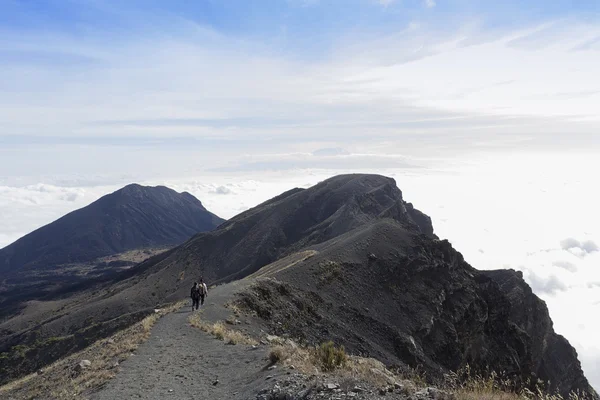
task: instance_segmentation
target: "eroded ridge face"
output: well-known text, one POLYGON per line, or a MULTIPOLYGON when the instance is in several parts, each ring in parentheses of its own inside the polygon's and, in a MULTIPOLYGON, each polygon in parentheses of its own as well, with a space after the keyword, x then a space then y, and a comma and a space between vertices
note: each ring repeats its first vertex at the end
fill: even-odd
POLYGON ((540 379, 551 384, 546 388, 567 398, 570 392, 586 393, 588 398, 596 398, 596 394, 585 378, 575 351, 564 338, 554 332, 545 304, 536 296, 516 271, 479 271, 471 267, 448 242, 431 239, 394 220, 382 219, 373 221, 316 247, 319 252, 286 268, 274 268, 279 262, 275 262, 256 274, 259 278, 250 288, 240 294, 237 304, 262 318, 269 331, 277 335, 288 335, 316 345, 329 340, 344 345, 349 353, 369 356, 401 368, 422 368, 433 381, 441 382, 447 373, 469 367, 474 374, 489 371, 491 366, 511 379, 517 387, 533 387, 540 379))

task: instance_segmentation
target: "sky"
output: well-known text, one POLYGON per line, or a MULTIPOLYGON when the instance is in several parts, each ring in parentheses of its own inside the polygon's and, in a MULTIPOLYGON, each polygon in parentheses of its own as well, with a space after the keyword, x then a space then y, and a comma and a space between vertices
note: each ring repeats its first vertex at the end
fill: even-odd
POLYGON ((600 389, 600 323, 594 316, 600 312, 600 197, 597 186, 600 142, 600 5, 599 1, 353 0, 174 1, 144 0, 1 0, 0 11, 0 247, 128 183, 159 184, 194 194, 211 210, 226 219, 292 187, 308 187, 335 174, 365 171, 394 177, 407 200, 432 217, 437 234, 450 240, 472 265, 479 269, 511 268, 522 271, 526 280, 547 304, 557 332, 565 336, 577 350, 588 379, 600 389))

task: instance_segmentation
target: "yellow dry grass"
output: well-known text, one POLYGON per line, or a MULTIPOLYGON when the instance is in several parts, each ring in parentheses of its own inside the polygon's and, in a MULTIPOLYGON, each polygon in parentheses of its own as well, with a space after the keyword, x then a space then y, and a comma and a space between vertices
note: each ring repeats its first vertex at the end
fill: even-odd
MULTIPOLYGON (((272 364, 279 364, 289 367, 293 366, 297 370, 306 375, 317 375, 321 374, 342 380, 351 380, 367 382, 382 389, 399 383, 404 389, 405 394, 411 394, 428 385, 423 375, 416 372, 400 376, 388 370, 383 363, 372 358, 349 356, 336 369, 323 368, 323 357, 322 346, 313 348, 297 346, 292 340, 273 340, 274 345, 271 349, 269 359, 272 364)), ((514 387, 510 380, 501 379, 493 373, 487 378, 478 375, 472 376, 468 374, 466 378, 459 381, 457 374, 452 374, 443 389, 454 394, 457 400, 586 400, 583 396, 573 393, 565 399, 559 395, 546 394, 539 388, 535 393, 525 389, 516 393, 509 388, 514 387)))
POLYGON ((225 304, 225 307, 230 310, 236 317, 239 317, 244 314, 243 313, 240 307, 234 302, 229 302, 225 304))
POLYGON ((528 389, 513 390, 517 386, 509 379, 501 376, 493 372, 486 376, 472 373, 468 365, 456 373, 452 373, 447 376, 447 384, 452 390, 456 396, 457 400, 516 400, 520 399, 529 400, 586 400, 585 396, 575 393, 571 393, 566 399, 558 394, 547 393, 543 388, 543 381, 534 382, 535 392, 528 389))
POLYGON ((202 320, 199 313, 189 316, 189 321, 191 325, 200 329, 214 336, 218 339, 228 344, 258 345, 256 340, 236 330, 228 328, 224 322, 220 321, 213 323, 206 322, 202 320))
POLYGON ((0 398, 29 399, 63 399, 82 398, 114 377, 118 370, 118 364, 125 360, 142 343, 148 338, 152 327, 160 317, 176 310, 186 303, 180 302, 164 308, 128 328, 118 332, 109 338, 100 340, 81 351, 60 360, 44 368, 42 374, 34 373, 0 387, 0 398), (83 360, 89 360, 92 364, 87 368, 77 371, 76 366, 83 360))
POLYGON ((454 391, 457 400, 583 400, 587 398, 572 392, 566 399, 557 394, 547 394, 540 390, 535 393, 528 390, 521 391, 520 393, 509 392, 495 387, 485 387, 485 382, 482 382, 481 387, 465 387, 454 391))
POLYGON ((490 392, 470 391, 462 390, 455 393, 456 399, 459 400, 516 400, 521 398, 514 393, 502 392, 490 392))
POLYGON ((271 363, 278 363, 289 367, 293 366, 298 371, 307 375, 327 375, 343 380, 352 380, 368 382, 378 387, 385 388, 397 382, 402 383, 413 393, 417 386, 401 379, 388 370, 383 363, 374 359, 354 356, 342 355, 343 348, 336 348, 340 362, 334 363, 336 368, 331 368, 331 364, 327 361, 330 351, 324 351, 324 347, 331 348, 328 344, 312 348, 298 346, 293 342, 288 340, 280 344, 273 346, 269 355, 271 363))

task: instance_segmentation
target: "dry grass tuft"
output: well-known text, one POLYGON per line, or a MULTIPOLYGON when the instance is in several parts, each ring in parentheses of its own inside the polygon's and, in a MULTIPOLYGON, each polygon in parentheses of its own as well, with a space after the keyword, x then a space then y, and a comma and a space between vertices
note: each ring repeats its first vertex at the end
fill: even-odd
POLYGON ((229 302, 225 304, 225 307, 230 310, 234 315, 234 316, 239 318, 243 313, 240 307, 234 302, 229 302))
POLYGON ((561 395, 548 393, 543 387, 543 381, 534 382, 534 385, 525 385, 535 387, 533 391, 527 388, 521 389, 516 389, 518 386, 511 380, 493 372, 486 376, 472 373, 468 365, 458 372, 449 374, 446 378, 447 382, 446 385, 455 393, 457 400, 515 400, 519 399, 532 400, 584 400, 588 399, 584 395, 576 393, 572 393, 565 399, 561 395))
POLYGON ((512 400, 523 399, 514 393, 502 392, 481 392, 477 391, 471 392, 464 390, 462 390, 455 393, 456 399, 459 400, 512 400))
POLYGON ((34 373, 0 387, 0 398, 34 399, 39 398, 66 399, 78 398, 98 388, 114 377, 118 369, 118 365, 127 358, 142 343, 148 338, 152 327, 160 317, 178 309, 186 303, 180 302, 160 310, 128 328, 115 334, 109 338, 99 340, 85 349, 43 368, 43 374, 34 373), (87 368, 78 371, 76 367, 83 360, 89 360, 92 364, 87 368))
POLYGON ((286 354, 285 349, 283 346, 279 345, 272 348, 269 354, 269 360, 271 364, 276 364, 281 362, 285 360, 286 354))
POLYGON ((387 369, 383 363, 374 359, 346 355, 342 347, 335 347, 332 342, 325 343, 320 346, 310 348, 297 346, 293 341, 287 340, 282 344, 274 345, 269 354, 269 359, 272 364, 281 364, 287 366, 292 366, 300 372, 307 375, 322 374, 335 377, 344 381, 355 381, 368 382, 381 388, 392 386, 396 383, 402 383, 412 394, 416 389, 416 385, 402 380, 387 369))
POLYGON ((319 263, 319 269, 317 273, 319 274, 319 280, 320 284, 326 284, 338 279, 342 278, 342 267, 340 263, 335 261, 328 260, 323 262, 319 263))
POLYGON ((191 325, 200 329, 212 335, 228 344, 258 345, 256 340, 246 335, 239 331, 227 328, 225 324, 221 321, 213 323, 202 321, 200 314, 195 314, 189 317, 189 321, 191 325))
MULTIPOLYGON (((382 362, 371 358, 366 358, 346 355, 343 351, 343 347, 337 348, 330 341, 317 347, 299 347, 292 341, 288 339, 272 347, 268 358, 272 364, 280 364, 286 366, 292 366, 300 372, 306 375, 315 375, 323 374, 342 381, 367 382, 381 388, 386 388, 400 384, 407 395, 412 394, 428 385, 423 374, 417 370, 401 376, 389 371, 382 362)), ((449 375, 443 389, 454 394, 457 400, 586 400, 586 397, 574 393, 565 399, 559 395, 548 394, 538 387, 535 392, 525 389, 517 391, 513 390, 514 383, 493 373, 485 378, 480 375, 471 375, 468 369, 449 375)))
POLYGON ((316 357, 321 366, 321 369, 328 372, 345 366, 347 362, 347 356, 345 352, 344 346, 336 347, 332 341, 328 341, 330 342, 323 343, 316 350, 316 357))

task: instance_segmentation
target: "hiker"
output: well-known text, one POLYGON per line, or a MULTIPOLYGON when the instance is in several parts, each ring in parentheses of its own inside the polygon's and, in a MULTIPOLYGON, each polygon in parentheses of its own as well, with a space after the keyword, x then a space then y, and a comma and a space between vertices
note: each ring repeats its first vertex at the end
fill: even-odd
POLYGON ((201 297, 203 302, 203 296, 201 296, 201 288, 198 282, 194 282, 194 284, 191 290, 192 307, 192 311, 197 310, 198 310, 201 297))
POLYGON ((203 306, 205 299, 207 296, 208 290, 206 285, 203 280, 203 278, 200 278, 200 282, 199 286, 200 292, 200 298, 201 300, 200 305, 203 306))

